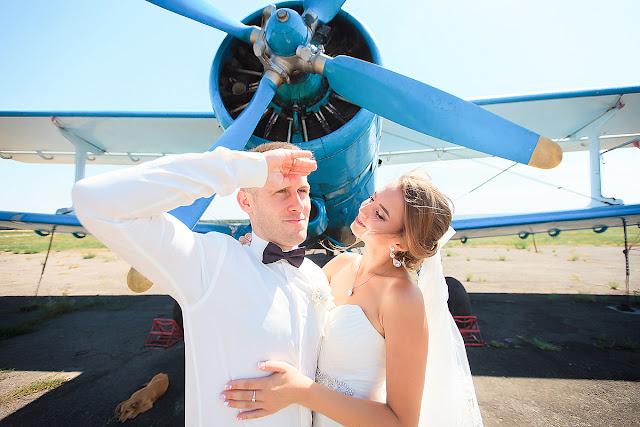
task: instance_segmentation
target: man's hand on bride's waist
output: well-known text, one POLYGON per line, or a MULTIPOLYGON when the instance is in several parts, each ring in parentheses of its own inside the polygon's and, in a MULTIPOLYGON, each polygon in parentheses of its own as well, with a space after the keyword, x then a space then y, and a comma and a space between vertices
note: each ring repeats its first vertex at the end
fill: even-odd
POLYGON ((304 391, 310 388, 314 381, 302 374, 294 367, 286 362, 278 361, 267 361, 258 363, 258 368, 266 372, 274 372, 266 377, 229 381, 221 395, 226 407, 246 410, 238 415, 239 420, 253 419, 272 414, 294 403, 299 403, 304 395, 304 391))

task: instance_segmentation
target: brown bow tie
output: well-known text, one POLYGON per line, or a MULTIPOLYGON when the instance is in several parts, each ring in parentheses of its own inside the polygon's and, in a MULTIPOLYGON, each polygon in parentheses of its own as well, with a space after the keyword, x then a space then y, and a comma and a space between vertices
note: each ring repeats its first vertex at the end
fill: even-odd
POLYGON ((298 269, 303 262, 305 254, 305 248, 301 247, 287 252, 283 252, 280 247, 270 241, 263 252, 263 264, 269 264, 275 262, 281 259, 284 259, 290 263, 290 264, 298 269))

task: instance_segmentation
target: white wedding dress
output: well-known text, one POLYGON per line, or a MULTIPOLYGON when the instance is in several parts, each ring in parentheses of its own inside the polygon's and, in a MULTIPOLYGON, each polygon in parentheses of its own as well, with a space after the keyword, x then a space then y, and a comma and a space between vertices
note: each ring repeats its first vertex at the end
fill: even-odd
MULTIPOLYGON (((448 309, 447 303, 448 293, 441 262, 440 249, 436 254, 424 261, 419 275, 418 284, 423 294, 429 329, 429 341, 425 385, 419 427, 478 427, 483 425, 476 397, 463 340, 448 309)), ((382 402, 386 402, 386 355, 385 340, 369 321, 361 307, 354 305, 341 305, 332 309, 326 317, 325 330, 318 359, 316 382, 348 396, 382 402)), ((313 412, 313 427, 333 427, 341 425, 322 414, 313 412)), ((451 227, 439 242, 441 248, 455 232, 451 227)))
MULTIPOLYGON (((363 399, 385 402, 386 398, 385 380, 386 376, 386 359, 385 340, 369 321, 359 305, 342 305, 334 308, 328 313, 325 332, 318 360, 318 368, 316 374, 316 382, 346 395, 363 399)), ((313 427, 337 426, 341 425, 323 415, 313 412, 313 427)))

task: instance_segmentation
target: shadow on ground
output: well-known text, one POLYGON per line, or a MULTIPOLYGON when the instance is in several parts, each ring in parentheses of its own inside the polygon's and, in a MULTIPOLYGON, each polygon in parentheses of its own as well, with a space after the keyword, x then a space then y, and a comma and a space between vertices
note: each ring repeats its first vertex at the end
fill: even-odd
MULTIPOLYGON (((182 341, 168 349, 144 346, 154 318, 170 318, 174 302, 169 296, 120 296, 116 297, 68 297, 63 301, 73 301, 75 306, 81 306, 88 301, 94 303, 91 307, 66 314, 41 324, 36 332, 1 341, 0 368, 18 371, 82 372, 78 377, 51 391, 1 420, 0 425, 15 426, 27 426, 46 425, 50 426, 75 425, 98 426, 116 424, 114 408, 157 373, 164 372, 169 376, 170 385, 166 394, 158 400, 153 409, 126 423, 132 426, 172 426, 184 424, 184 345, 182 341), (96 299, 103 303, 95 304, 96 299)), ((16 308, 30 305, 33 299, 29 297, 0 297, 0 319, 4 325, 38 315, 36 311, 20 312, 16 308)), ((45 299, 54 302, 64 300, 60 297, 45 299)))
MULTIPOLYGON (((23 426, 45 425, 52 426, 73 424, 98 426, 115 424, 114 408, 160 371, 166 373, 170 379, 169 391, 158 400, 153 409, 126 423, 132 426, 167 426, 182 425, 184 418, 184 346, 181 342, 168 349, 143 347, 155 317, 171 317, 174 300, 165 296, 127 296, 123 297, 98 297, 106 302, 47 321, 35 332, 1 341, 0 368, 18 371, 82 371, 80 376, 36 399, 0 420, 0 425, 23 426)), ((637 367, 640 338, 640 316, 620 313, 606 307, 626 302, 625 297, 519 294, 470 294, 473 312, 477 316, 484 341, 494 346, 467 348, 473 376, 640 381, 640 372, 637 367), (558 351, 538 349, 534 343, 558 346, 558 351)), ((17 307, 28 305, 32 299, 27 297, 0 297, 0 320, 4 326, 35 314, 18 311, 17 307)), ((562 390, 557 390, 558 396, 549 396, 550 402, 563 400, 562 390)), ((595 426, 608 424, 607 420, 590 420, 595 426)), ((81 305, 86 297, 67 298, 81 305)))
POLYGON ((640 381, 640 371, 637 364, 640 347, 640 315, 621 313, 610 308, 628 302, 627 298, 622 296, 581 295, 499 294, 470 294, 474 313, 478 319, 485 344, 509 347, 467 347, 473 375, 510 377, 617 380, 640 381), (546 343, 557 346, 559 350, 542 350, 546 343))

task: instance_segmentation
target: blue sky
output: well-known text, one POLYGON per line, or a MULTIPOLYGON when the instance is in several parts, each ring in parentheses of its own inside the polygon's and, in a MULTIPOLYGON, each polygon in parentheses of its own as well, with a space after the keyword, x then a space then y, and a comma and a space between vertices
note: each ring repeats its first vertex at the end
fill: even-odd
MULTIPOLYGON (((458 0, 374 2, 370 0, 349 0, 344 6, 368 26, 379 43, 385 66, 463 98, 602 87, 638 85, 640 33, 634 30, 640 6, 636 1, 546 0, 531 2, 458 0)), ((0 3, 0 110, 209 111, 208 78, 210 64, 223 33, 172 14, 141 0, 67 0, 60 2, 36 0, 0 3)), ((499 159, 445 162, 423 165, 439 187, 456 201, 457 213, 462 214, 580 208, 588 204, 588 198, 554 188, 565 187, 582 194, 589 194, 587 153, 567 154, 561 166, 551 171, 538 171, 521 165, 504 174, 473 193, 467 192, 511 164, 499 159), (521 173, 554 185, 541 184, 522 177, 521 173)), ((6 183, 0 203, 0 209, 50 212, 70 204, 69 191, 74 172, 72 165, 29 165, 0 160, 0 179, 6 183)), ((603 156, 603 194, 634 203, 640 202, 640 192, 633 185, 639 181, 639 149, 624 149, 603 156)), ((229 15, 240 18, 267 4, 254 1, 213 1, 229 15)), ((237 216, 232 200, 217 201, 209 217, 237 216)), ((386 181, 400 174, 402 167, 381 172, 379 181, 386 181)), ((104 170, 101 166, 88 166, 89 176, 104 170)))

